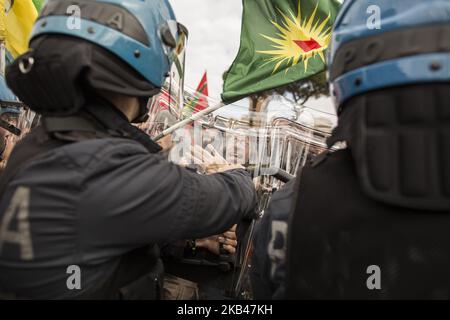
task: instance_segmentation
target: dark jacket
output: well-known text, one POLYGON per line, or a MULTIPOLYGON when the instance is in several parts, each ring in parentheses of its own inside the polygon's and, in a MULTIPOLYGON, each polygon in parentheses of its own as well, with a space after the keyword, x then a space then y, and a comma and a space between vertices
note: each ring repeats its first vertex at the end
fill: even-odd
POLYGON ((283 298, 284 292, 284 283, 286 271, 285 258, 286 253, 287 231, 288 222, 295 191, 295 180, 291 180, 279 190, 275 192, 261 221, 257 224, 253 241, 254 247, 252 262, 251 275, 253 294, 256 299, 278 299, 283 298))
POLYGON ((447 211, 416 209, 395 206, 373 199, 364 192, 359 181, 354 160, 349 150, 339 150, 313 164, 309 164, 303 168, 300 183, 296 188, 296 197, 293 204, 294 208, 288 224, 288 243, 286 261, 287 271, 286 282, 286 298, 296 299, 450 299, 450 257, 448 253, 450 249, 449 233, 450 219, 447 211))
MULTIPOLYGON (((0 219, 2 230, 0 237, 0 288, 19 296, 34 298, 60 298, 87 297, 102 283, 108 282, 123 256, 136 249, 152 243, 169 242, 181 239, 202 237, 223 232, 239 221, 244 215, 253 212, 257 200, 250 175, 241 169, 208 176, 198 174, 170 163, 157 154, 152 154, 138 142, 130 139, 110 137, 69 143, 41 154, 19 171, 0 199, 0 219), (66 283, 68 276, 66 270, 69 265, 80 266, 82 274, 81 290, 68 290, 66 283), (6 232, 13 231, 23 236, 28 224, 30 245, 5 239, 6 232), (22 207, 14 206, 12 200, 14 195, 18 196, 22 207), (9 224, 5 218, 8 208, 13 218, 9 224), (16 194, 20 188, 30 193, 16 194)), ((27 148, 37 142, 37 134, 32 133, 15 148, 27 148)))

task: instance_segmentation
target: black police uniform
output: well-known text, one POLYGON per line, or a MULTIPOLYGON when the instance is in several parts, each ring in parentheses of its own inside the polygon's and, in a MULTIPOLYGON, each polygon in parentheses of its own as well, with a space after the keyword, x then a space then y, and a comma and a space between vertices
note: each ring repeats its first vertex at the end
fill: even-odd
POLYGON ((418 85, 386 89, 353 98, 345 106, 329 144, 339 141, 349 141, 349 149, 322 155, 303 169, 300 182, 296 189, 296 198, 288 232, 286 294, 287 298, 394 299, 450 299, 450 293, 450 247, 449 228, 450 224, 449 161, 448 101, 449 93, 447 84, 422 84, 418 85))
POLYGON ((95 118, 87 114, 81 117, 47 118, 43 120, 43 125, 37 128, 15 147, 2 180, 4 190, 0 200, 0 219, 2 226, 0 237, 0 290, 4 297, 53 299, 74 298, 159 298, 163 270, 156 244, 190 238, 199 238, 226 231, 246 214, 252 214, 257 200, 251 178, 243 169, 208 176, 200 175, 169 163, 156 153, 160 148, 132 126, 107 102, 98 100, 82 109, 103 115, 95 118), (79 266, 81 273, 81 289, 70 290, 67 285, 67 268, 72 265, 79 266), (98 119, 116 121, 105 126, 98 119))
POLYGON ((284 298, 286 267, 285 262, 287 235, 287 228, 292 205, 295 194, 295 188, 296 184, 295 180, 291 180, 280 189, 273 195, 261 221, 257 222, 253 244, 253 250, 251 273, 252 290, 254 298, 258 300, 263 299, 280 299, 284 298))

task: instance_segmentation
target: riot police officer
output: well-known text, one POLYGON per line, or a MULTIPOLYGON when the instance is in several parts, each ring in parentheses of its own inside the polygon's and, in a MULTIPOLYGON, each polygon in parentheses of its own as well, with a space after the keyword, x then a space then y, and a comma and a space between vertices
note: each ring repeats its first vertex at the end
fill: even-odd
POLYGON ((450 122, 450 37, 450 2, 439 0, 408 0, 386 1, 350 0, 345 3, 335 24, 330 54, 330 79, 340 123, 329 141, 330 146, 340 141, 346 141, 347 149, 323 155, 303 169, 296 191, 293 214, 290 218, 288 230, 286 298, 393 299, 403 298, 450 299, 450 242, 448 237, 450 218, 450 122))
POLYGON ((157 153, 161 148, 141 131, 129 123, 145 120, 147 99, 159 91, 169 70, 174 52, 180 44, 178 40, 184 29, 176 20, 167 0, 120 1, 116 0, 83 1, 48 0, 37 21, 30 42, 31 50, 17 59, 7 72, 8 84, 17 96, 32 109, 42 114, 42 124, 16 146, 0 182, 0 291, 3 297, 56 299, 65 298, 135 299, 140 298, 152 299, 161 297, 163 267, 159 258, 158 243, 200 238, 225 232, 245 215, 254 213, 256 197, 250 176, 243 170, 222 165, 222 173, 205 176, 169 163, 157 153), (66 12, 79 12, 80 16, 69 17, 66 12))
POLYGON ((288 226, 288 222, 295 193, 296 182, 295 179, 285 184, 277 191, 273 195, 262 219, 256 225, 255 236, 253 240, 254 250, 252 260, 252 266, 250 275, 253 294, 254 298, 258 300, 277 299, 283 299, 285 294, 285 286, 286 264, 285 258, 286 254, 286 239, 288 226))

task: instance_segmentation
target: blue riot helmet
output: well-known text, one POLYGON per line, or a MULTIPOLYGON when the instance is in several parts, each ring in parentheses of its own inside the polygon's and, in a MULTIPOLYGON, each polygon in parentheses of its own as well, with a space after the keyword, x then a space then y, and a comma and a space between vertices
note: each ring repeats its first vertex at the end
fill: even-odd
POLYGON ((174 13, 168 0, 143 0, 139 1, 133 0, 82 0, 78 1, 66 0, 48 0, 36 23, 32 33, 31 40, 40 36, 51 34, 63 34, 84 39, 103 47, 120 58, 156 87, 161 87, 170 69, 173 50, 176 48, 179 36, 184 30, 176 21, 174 13), (68 13, 73 14, 68 19, 68 13))
POLYGON ((353 158, 362 188, 367 195, 378 201, 413 209, 450 210, 450 174, 450 158, 446 150, 450 150, 450 133, 448 121, 450 114, 450 0, 346 0, 335 23, 329 54, 329 78, 337 112, 339 116, 339 123, 328 143, 332 145, 339 141, 346 141, 353 158))
POLYGON ((375 1, 367 0, 346 0, 335 23, 329 57, 331 90, 338 110, 346 100, 369 91, 415 83, 446 82, 450 81, 450 39, 448 35, 450 30, 450 1, 444 0, 379 0, 375 1))
POLYGON ((0 102, 2 106, 4 106, 16 103, 19 101, 18 99, 8 87, 6 84, 5 79, 2 74, 1 76, 0 74, 0 102))
POLYGON ((145 109, 148 98, 158 93, 168 75, 177 50, 184 44, 184 37, 187 33, 187 29, 177 22, 168 0, 48 0, 36 22, 30 40, 30 51, 19 57, 7 73, 8 84, 23 102, 34 110, 46 116, 63 116, 77 113, 85 103, 89 89, 93 89, 142 98, 141 105, 145 109))

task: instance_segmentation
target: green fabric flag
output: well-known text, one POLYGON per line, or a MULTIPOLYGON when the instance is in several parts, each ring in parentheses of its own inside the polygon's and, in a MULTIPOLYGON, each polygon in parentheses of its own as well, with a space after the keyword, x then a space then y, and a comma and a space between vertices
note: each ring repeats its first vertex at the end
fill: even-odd
POLYGON ((35 6, 37 11, 38 11, 38 13, 40 12, 45 2, 45 0, 32 0, 34 5, 35 6))
POLYGON ((241 41, 239 52, 234 62, 224 77, 224 87, 222 97, 223 102, 230 103, 256 93, 282 86, 309 77, 326 69, 326 50, 331 40, 331 30, 341 4, 336 0, 243 0, 244 9, 242 22, 241 41))

